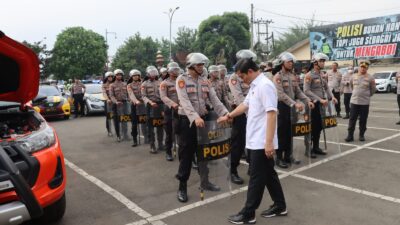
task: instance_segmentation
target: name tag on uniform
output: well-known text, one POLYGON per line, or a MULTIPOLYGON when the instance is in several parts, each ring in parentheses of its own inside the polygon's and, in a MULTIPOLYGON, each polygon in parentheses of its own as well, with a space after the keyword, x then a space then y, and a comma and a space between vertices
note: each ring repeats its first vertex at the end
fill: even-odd
POLYGON ((197 92, 195 87, 187 87, 186 89, 187 93, 196 93, 197 92))
POLYGON ((168 91, 175 92, 176 92, 176 87, 171 85, 172 86, 168 86, 168 91))
POLYGON ((322 81, 318 78, 314 79, 314 81, 316 84, 320 84, 321 82, 322 81))
POLYGON ((152 87, 148 87, 145 89, 149 92, 154 92, 154 88, 152 87))
POLYGON ((203 84, 202 88, 202 92, 209 92, 209 90, 208 86, 204 86, 203 84))

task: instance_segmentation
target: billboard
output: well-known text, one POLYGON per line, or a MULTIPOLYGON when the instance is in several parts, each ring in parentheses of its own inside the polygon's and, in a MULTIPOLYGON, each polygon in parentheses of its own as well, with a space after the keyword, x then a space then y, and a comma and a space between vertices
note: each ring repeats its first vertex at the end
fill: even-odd
POLYGON ((400 14, 348 22, 317 27, 310 29, 310 43, 311 53, 323 52, 333 61, 360 59, 377 59, 396 58, 400 57, 400 14))

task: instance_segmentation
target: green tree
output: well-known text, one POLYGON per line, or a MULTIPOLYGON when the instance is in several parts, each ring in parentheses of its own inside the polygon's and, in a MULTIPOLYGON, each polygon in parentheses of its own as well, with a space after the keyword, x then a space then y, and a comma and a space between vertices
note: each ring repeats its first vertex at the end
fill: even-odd
POLYGON ((142 38, 138 32, 133 36, 129 37, 121 47, 119 47, 114 58, 113 59, 112 66, 115 70, 117 68, 122 69, 126 74, 132 69, 137 69, 143 72, 147 66, 155 64, 156 54, 160 45, 157 41, 154 40, 150 37, 142 38))
POLYGON ((202 22, 201 23, 198 30, 198 37, 194 47, 209 57, 211 63, 215 64, 222 63, 227 64, 228 67, 232 66, 236 61, 236 52, 241 49, 248 49, 250 46, 249 20, 246 14, 237 12, 228 12, 220 16, 218 15, 210 17, 202 22))
POLYGON ((31 49, 35 52, 39 59, 40 65, 40 70, 41 78, 43 79, 49 76, 49 63, 51 52, 51 51, 47 49, 47 45, 40 41, 32 43, 26 42, 28 41, 23 41, 22 44, 23 44, 31 49))
POLYGON ((50 63, 50 71, 59 79, 67 79, 77 77, 82 78, 86 75, 100 74, 104 73, 104 69, 107 58, 107 46, 103 36, 90 30, 87 30, 82 27, 71 27, 63 31, 58 35, 52 51, 53 54, 50 63))
POLYGON ((172 48, 174 50, 171 52, 175 53, 173 57, 174 61, 178 62, 181 66, 184 66, 186 57, 190 52, 193 52, 198 51, 195 47, 194 43, 196 42, 196 37, 197 33, 195 29, 191 29, 186 27, 179 27, 178 29, 177 36, 174 40, 175 42, 172 48))

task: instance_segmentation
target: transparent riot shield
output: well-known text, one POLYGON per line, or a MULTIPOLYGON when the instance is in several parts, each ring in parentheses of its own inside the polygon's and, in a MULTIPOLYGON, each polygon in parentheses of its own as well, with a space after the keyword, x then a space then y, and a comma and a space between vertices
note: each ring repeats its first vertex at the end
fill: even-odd
POLYGON ((306 157, 310 154, 311 146, 311 111, 308 106, 303 104, 303 111, 297 111, 293 106, 291 109, 291 132, 292 136, 291 143, 291 150, 294 161, 292 164, 297 165, 301 164, 302 162, 307 163, 311 163, 310 157, 306 157))
POLYGON ((331 101, 329 101, 327 106, 325 107, 321 105, 320 106, 321 118, 322 126, 321 141, 324 141, 323 146, 325 150, 327 153, 338 154, 342 152, 339 136, 339 133, 337 125, 338 123, 336 116, 337 114, 334 103, 331 101))
POLYGON ((163 104, 159 102, 156 104, 159 106, 155 107, 149 107, 149 114, 148 123, 150 123, 149 130, 150 143, 154 143, 155 145, 155 140, 157 140, 158 151, 159 150, 164 150, 164 143, 163 145, 164 140, 163 135, 164 137, 164 131, 163 126, 164 122, 163 115, 164 108, 164 104, 163 104))
POLYGON ((113 110, 113 103, 111 102, 105 101, 104 104, 105 104, 106 122, 106 126, 109 138, 110 136, 111 138, 114 134, 115 129, 112 127, 114 126, 113 119, 114 115, 113 110))
POLYGON ((131 130, 129 129, 131 122, 131 114, 130 109, 131 111, 130 104, 130 103, 125 101, 121 104, 117 104, 117 112, 120 124, 120 134, 122 139, 125 140, 130 140, 128 133, 128 129, 131 130))
POLYGON ((231 186, 229 178, 230 170, 230 164, 228 158, 230 151, 231 126, 229 123, 217 124, 218 115, 214 111, 210 111, 204 122, 205 122, 205 127, 201 128, 197 128, 197 138, 198 144, 196 153, 199 167, 200 181, 200 199, 202 200, 210 196, 212 193, 207 191, 204 186, 208 181, 220 187, 222 192, 227 191, 231 191, 231 186))
POLYGON ((146 145, 148 142, 147 117, 146 108, 144 104, 142 103, 137 105, 136 106, 136 112, 138 123, 138 133, 139 137, 138 142, 139 140, 139 146, 141 143, 141 138, 143 138, 146 145))

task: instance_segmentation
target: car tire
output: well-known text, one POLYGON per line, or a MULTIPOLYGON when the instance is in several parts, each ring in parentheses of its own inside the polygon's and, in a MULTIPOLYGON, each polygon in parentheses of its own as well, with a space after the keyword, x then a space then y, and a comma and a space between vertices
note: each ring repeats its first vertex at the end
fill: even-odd
POLYGON ((69 120, 70 116, 71 115, 68 115, 64 116, 64 118, 65 120, 69 120))
POLYGON ((391 86, 392 85, 388 85, 386 89, 386 92, 389 93, 392 91, 391 86))
POLYGON ((48 206, 43 209, 43 215, 39 218, 34 221, 37 222, 39 223, 37 224, 44 224, 53 223, 58 221, 61 220, 65 213, 66 207, 66 197, 65 192, 62 197, 59 200, 52 204, 48 206))
POLYGON ((84 115, 85 116, 91 115, 90 114, 90 113, 87 102, 85 102, 84 113, 83 111, 84 115))

